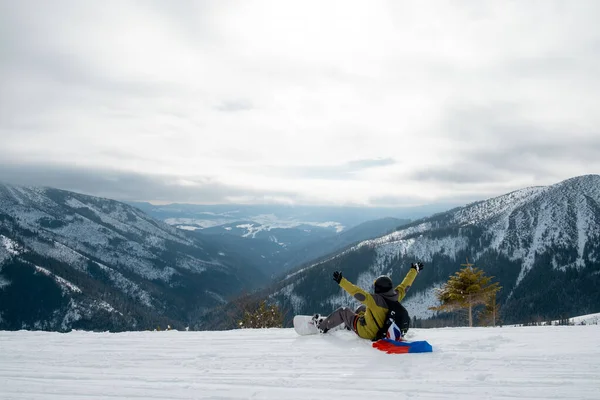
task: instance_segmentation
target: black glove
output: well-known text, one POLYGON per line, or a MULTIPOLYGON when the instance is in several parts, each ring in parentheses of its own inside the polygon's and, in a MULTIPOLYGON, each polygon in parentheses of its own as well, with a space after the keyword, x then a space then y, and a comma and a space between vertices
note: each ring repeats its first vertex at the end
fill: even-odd
POLYGON ((339 284, 343 276, 341 271, 335 271, 333 274, 333 280, 337 283, 339 284))
POLYGON ((423 263, 419 262, 417 263, 413 263, 411 264, 411 268, 415 269, 417 272, 418 274, 423 268, 423 263))

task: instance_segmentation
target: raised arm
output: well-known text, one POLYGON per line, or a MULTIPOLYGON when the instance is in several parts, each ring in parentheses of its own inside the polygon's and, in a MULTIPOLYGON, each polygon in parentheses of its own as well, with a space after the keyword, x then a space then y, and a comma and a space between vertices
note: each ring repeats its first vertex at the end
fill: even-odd
POLYGON ((343 278, 341 272, 337 271, 334 274, 334 280, 347 292, 351 295, 357 300, 364 304, 368 307, 372 307, 376 304, 373 298, 370 294, 359 287, 353 284, 345 278, 343 278))
POLYGON ((401 301, 405 296, 407 291, 413 283, 419 271, 423 269, 423 263, 413 263, 407 274, 404 279, 395 289, 399 293, 398 301, 401 301))

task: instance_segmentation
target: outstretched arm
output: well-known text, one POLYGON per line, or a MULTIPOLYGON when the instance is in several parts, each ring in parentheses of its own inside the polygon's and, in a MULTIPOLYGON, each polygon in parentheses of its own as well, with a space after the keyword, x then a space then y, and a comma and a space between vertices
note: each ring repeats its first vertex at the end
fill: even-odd
POLYGON ((407 274, 404 279, 395 289, 398 293, 399 294, 398 301, 400 301, 405 297, 406 293, 406 292, 410 287, 414 281, 417 275, 417 272, 412 268, 411 267, 409 271, 407 274))
POLYGON ((373 297, 370 294, 359 287, 353 284, 345 278, 341 278, 339 285, 347 292, 351 295, 357 300, 364 304, 368 307, 373 307, 375 304, 373 297))
POLYGON ((398 301, 400 301, 405 297, 406 293, 410 287, 413 283, 418 273, 423 267, 423 263, 417 263, 412 265, 404 279, 395 289, 399 293, 398 301))

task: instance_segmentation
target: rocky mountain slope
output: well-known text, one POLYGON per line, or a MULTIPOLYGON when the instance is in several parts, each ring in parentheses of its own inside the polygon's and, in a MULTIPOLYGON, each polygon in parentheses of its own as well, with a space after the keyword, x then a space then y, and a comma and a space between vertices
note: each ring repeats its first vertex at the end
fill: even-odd
POLYGON ((187 324, 207 309, 223 302, 229 297, 262 284, 266 278, 256 267, 234 254, 227 254, 211 242, 188 236, 182 231, 153 219, 134 207, 114 201, 48 188, 26 188, 0 184, 0 329, 36 328, 54 330, 67 330, 71 328, 130 329, 154 328, 160 324, 187 324))
POLYGON ((354 303, 331 280, 331 272, 340 268, 350 280, 366 288, 370 288, 375 277, 381 274, 390 274, 396 283, 402 279, 411 262, 418 260, 425 262, 426 268, 418 277, 405 302, 412 314, 423 319, 434 315, 426 309, 435 303, 435 290, 468 259, 499 281, 503 288, 499 297, 502 307, 502 317, 506 323, 539 318, 554 318, 600 311, 600 175, 588 175, 569 179, 551 186, 526 188, 505 195, 471 204, 413 222, 392 233, 373 240, 365 241, 331 258, 294 272, 276 286, 270 294, 293 313, 329 312, 336 307, 354 303))

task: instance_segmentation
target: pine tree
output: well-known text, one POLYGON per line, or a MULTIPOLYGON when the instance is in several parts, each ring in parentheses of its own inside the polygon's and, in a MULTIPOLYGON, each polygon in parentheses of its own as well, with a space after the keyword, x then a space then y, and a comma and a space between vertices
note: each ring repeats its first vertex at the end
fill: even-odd
POLYGON ((485 308, 481 312, 479 315, 479 320, 482 325, 489 326, 487 325, 496 326, 500 322, 499 317, 500 306, 497 304, 496 297, 496 292, 493 292, 485 304, 485 308))
POLYGON ((260 328, 283 327, 283 314, 276 304, 267 305, 266 301, 262 301, 257 309, 253 312, 245 311, 243 318, 237 325, 241 328, 260 328))
POLYGON ((485 276, 484 271, 479 269, 469 266, 460 270, 450 277, 447 283, 440 289, 438 289, 437 297, 441 304, 441 306, 428 308, 435 311, 454 311, 464 309, 468 310, 469 327, 473 327, 473 308, 478 305, 487 303, 493 294, 494 296, 501 288, 498 283, 491 283, 492 277, 485 276))

